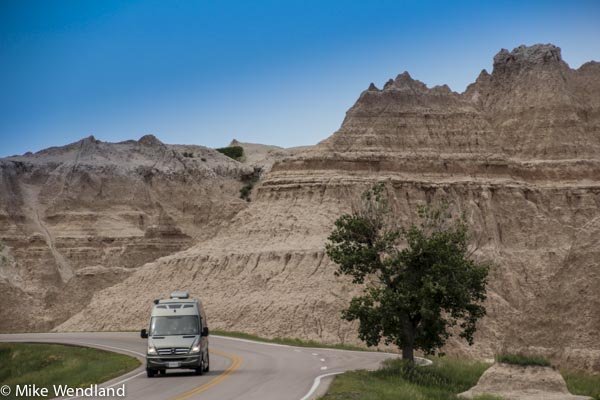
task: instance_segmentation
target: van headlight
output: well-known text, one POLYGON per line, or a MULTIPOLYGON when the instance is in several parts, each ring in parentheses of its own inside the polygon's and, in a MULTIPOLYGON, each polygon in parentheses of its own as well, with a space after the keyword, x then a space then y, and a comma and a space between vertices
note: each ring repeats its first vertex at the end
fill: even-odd
POLYGON ((200 345, 198 344, 194 344, 191 349, 190 352, 192 354, 199 353, 200 351, 200 345))
POLYGON ((147 354, 150 355, 156 355, 157 353, 156 349, 153 345, 149 345, 147 350, 147 354))

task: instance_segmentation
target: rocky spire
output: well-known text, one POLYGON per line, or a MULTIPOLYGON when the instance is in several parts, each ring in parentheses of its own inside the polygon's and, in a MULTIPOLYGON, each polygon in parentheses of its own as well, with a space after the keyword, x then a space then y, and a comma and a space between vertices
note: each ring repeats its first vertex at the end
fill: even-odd
POLYGON ((394 84, 394 80, 393 79, 389 79, 384 85, 383 90, 390 90, 392 89, 394 84))
POLYGON ((82 139, 81 138, 81 142, 86 143, 94 143, 98 142, 94 135, 89 135, 89 136, 82 139))
POLYGON ((369 87, 368 87, 367 91, 376 91, 376 92, 380 90, 375 86, 375 84, 374 83, 370 83, 369 87))
POLYGON ((400 91, 421 92, 427 91, 426 85, 422 82, 413 79, 407 71, 405 71, 397 76, 394 80, 389 80, 384 87, 384 90, 396 90, 400 91))
POLYGON ((162 146, 163 144, 160 140, 153 135, 152 134, 148 134, 141 137, 138 141, 138 143, 139 143, 146 146, 162 146))
POLYGON ((521 45, 510 52, 506 49, 501 49, 495 56, 493 62, 493 74, 512 71, 539 66, 567 66, 565 62, 562 60, 560 47, 550 44, 538 44, 530 46, 521 45))

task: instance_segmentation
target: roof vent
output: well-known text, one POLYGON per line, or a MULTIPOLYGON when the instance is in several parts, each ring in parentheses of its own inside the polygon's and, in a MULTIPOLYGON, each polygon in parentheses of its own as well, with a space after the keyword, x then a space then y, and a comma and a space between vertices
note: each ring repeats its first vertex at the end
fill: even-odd
POLYGON ((189 293, 185 291, 175 291, 171 293, 170 298, 173 299, 188 299, 189 297, 189 293))

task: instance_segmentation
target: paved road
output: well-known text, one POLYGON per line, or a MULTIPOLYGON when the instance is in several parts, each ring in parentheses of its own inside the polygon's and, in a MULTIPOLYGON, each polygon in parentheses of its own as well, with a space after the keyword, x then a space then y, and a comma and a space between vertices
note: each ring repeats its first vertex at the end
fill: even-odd
MULTIPOLYGON (((223 400, 235 399, 252 400, 305 400, 312 399, 323 393, 332 376, 322 376, 354 369, 376 369, 384 359, 395 356, 387 353, 360 352, 285 346, 217 336, 210 336, 211 372, 201 376, 196 376, 184 370, 171 370, 164 376, 146 378, 144 366, 100 386, 126 385, 126 399, 143 399, 147 400, 160 399, 182 400, 186 399, 223 400)), ((105 349, 135 356, 143 360, 146 348, 146 340, 140 338, 138 333, 106 333, 52 333, 30 334, 0 334, 0 341, 27 341, 77 344, 105 349)))

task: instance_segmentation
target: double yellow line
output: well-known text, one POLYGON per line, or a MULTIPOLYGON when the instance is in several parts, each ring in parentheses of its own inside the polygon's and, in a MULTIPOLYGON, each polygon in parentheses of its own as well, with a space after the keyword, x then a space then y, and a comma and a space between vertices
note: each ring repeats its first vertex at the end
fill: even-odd
POLYGON ((210 354, 215 354, 229 359, 231 363, 229 367, 219 375, 212 379, 206 383, 196 388, 192 389, 177 396, 170 400, 183 400, 203 392, 225 380, 230 374, 239 368, 242 363, 242 358, 238 356, 231 354, 225 353, 215 350, 210 350, 210 354))

